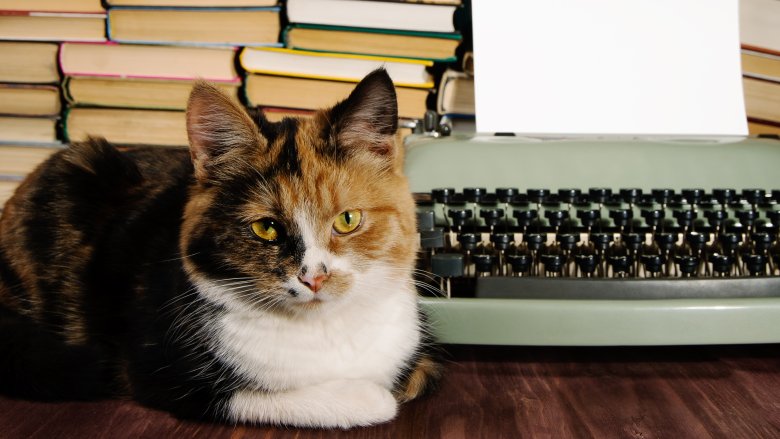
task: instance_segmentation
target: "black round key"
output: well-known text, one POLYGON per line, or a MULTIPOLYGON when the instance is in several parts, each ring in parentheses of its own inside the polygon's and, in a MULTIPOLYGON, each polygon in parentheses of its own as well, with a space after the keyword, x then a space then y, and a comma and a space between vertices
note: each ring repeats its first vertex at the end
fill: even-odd
POLYGON ((613 209, 615 210, 610 210, 609 214, 610 218, 614 221, 615 225, 619 227, 625 227, 629 223, 633 216, 633 210, 629 209, 613 209))
POLYGON ((468 219, 472 218, 473 212, 469 209, 448 209, 448 216, 452 219, 453 225, 457 226, 461 226, 465 224, 468 219))
POLYGON ((538 250, 546 241, 546 237, 544 234, 534 233, 527 233, 523 235, 523 240, 528 246, 532 250, 538 250))
POLYGON ((535 203, 540 204, 546 200, 549 196, 551 192, 547 189, 529 189, 526 191, 529 201, 535 203))
POLYGON ((604 250, 608 247, 610 242, 614 240, 613 234, 609 233, 592 233, 591 236, 591 240, 598 249, 604 250))
POLYGON ((667 251, 671 249, 678 239, 678 233, 665 232, 663 233, 656 233, 654 236, 655 241, 660 248, 667 251))
POLYGON ((733 201, 736 196, 736 190, 730 189, 719 188, 717 189, 713 189, 713 196, 720 204, 724 205, 728 205, 733 201))
POLYGON ((496 195, 498 200, 504 203, 510 203, 513 199, 520 191, 516 188, 496 188, 496 195))
POLYGON ((751 204, 756 205, 763 201, 766 195, 766 191, 762 189, 742 189, 742 198, 746 200, 751 204))
POLYGON ((583 226, 589 227, 593 225, 601 218, 601 214, 600 210, 596 209, 590 209, 588 210, 578 210, 576 215, 581 222, 583 226))
POLYGON ((719 241, 725 250, 731 253, 738 245, 740 241, 739 235, 734 233, 726 233, 719 236, 719 241))
POLYGON ((562 249, 567 250, 572 250, 576 245, 579 242, 580 238, 579 234, 573 233, 560 233, 556 235, 556 240, 562 249))
POLYGON ((490 273, 492 270, 493 260, 493 256, 489 254, 484 254, 480 253, 472 255, 473 260, 475 265, 475 268, 478 273, 490 273))
POLYGON ((705 190, 698 188, 694 188, 692 189, 683 189, 681 192, 683 196, 687 203, 692 204, 697 204, 701 201, 705 194, 705 190))
POLYGON ((767 212, 766 216, 771 222, 775 227, 780 226, 780 210, 775 210, 767 212))
POLYGON ((696 211, 686 209, 682 210, 673 210, 673 216, 677 221, 678 225, 682 227, 686 227, 690 226, 697 217, 696 211))
POLYGON ((461 248, 465 250, 471 251, 471 250, 475 249, 479 241, 479 239, 477 235, 473 233, 459 233, 457 236, 457 241, 461 244, 461 248))
POLYGON ((505 250, 509 247, 513 240, 513 235, 508 233, 494 233, 490 235, 490 240, 494 245, 495 247, 501 250, 505 250))
POLYGON ((432 230, 435 226, 435 217, 434 212, 429 210, 423 211, 416 211, 417 223, 417 231, 426 230, 432 230))
POLYGON ((698 250, 704 247, 704 245, 708 242, 710 238, 710 234, 705 232, 698 232, 692 231, 687 233, 685 237, 685 241, 693 248, 698 250))
POLYGON ((555 227, 559 227, 565 220, 569 218, 569 212, 566 210, 546 210, 544 214, 549 222, 550 226, 555 227))
POLYGON ((744 226, 749 227, 753 225, 757 217, 757 212, 753 210, 743 210, 735 212, 737 217, 744 226))
POLYGON ((522 227, 527 227, 532 221, 538 217, 538 212, 535 209, 531 210, 513 210, 513 217, 517 218, 518 224, 522 227))
POLYGON ((586 274, 592 274, 595 270, 598 264, 598 260, 595 255, 589 254, 581 254, 575 256, 575 262, 580 270, 582 272, 586 274))
POLYGON ((513 253, 507 255, 507 260, 511 267, 513 273, 524 273, 529 271, 532 262, 532 258, 530 254, 524 253, 513 253))
POLYGON ((484 219, 486 225, 490 226, 494 226, 498 223, 500 219, 504 217, 504 213, 503 209, 480 209, 479 216, 484 219))
POLYGON ((659 255, 642 255, 640 258, 642 263, 647 271, 651 273, 658 273, 661 271, 663 264, 663 258, 659 255))
POLYGON ((747 268, 751 275, 752 276, 756 276, 763 275, 766 269, 767 259, 763 255, 757 254, 751 254, 744 257, 744 261, 747 268))
POLYGON ((613 269, 614 273, 626 273, 628 272, 632 262, 631 256, 622 255, 617 256, 611 256, 607 257, 607 261, 613 269))
POLYGON ((439 253, 431 256, 431 272, 436 275, 447 278, 462 276, 464 271, 464 260, 463 255, 451 253, 439 253))
POLYGON ((540 259, 544 265, 545 272, 550 273, 560 272, 562 268, 565 261, 562 255, 558 254, 546 254, 540 256, 540 259))
POLYGON ((642 189, 636 188, 622 188, 619 192, 621 198, 625 203, 633 204, 640 200, 640 198, 642 195, 642 189))
POLYGON ((704 214, 705 218, 707 218, 709 225, 713 227, 717 227, 723 224, 723 222, 727 219, 728 215, 726 211, 720 210, 713 210, 709 211, 705 211, 704 214))
POLYGON ((474 203, 479 203, 488 191, 484 188, 480 188, 471 187, 465 188, 463 190, 464 197, 466 201, 474 203))
POLYGON ((772 190, 771 191, 771 196, 772 200, 777 201, 775 202, 780 202, 780 190, 778 189, 774 189, 772 190))
POLYGON ((621 240, 625 243, 628 248, 634 251, 638 250, 643 242, 644 244, 645 238, 643 234, 635 233, 625 233, 621 235, 621 240))
POLYGON ((675 262, 676 262, 681 272, 684 274, 690 275, 696 272, 699 264, 699 261, 697 257, 688 255, 683 256, 679 256, 675 258, 675 262))
POLYGON ((445 247, 445 242, 443 230, 442 228, 435 228, 428 230, 420 230, 420 244, 422 248, 426 249, 430 249, 441 248, 445 247))
POLYGON ((589 188, 588 193, 589 198, 591 202, 602 204, 610 198, 612 194, 612 190, 609 188, 589 188))
POLYGON ((710 257, 710 261, 712 262, 712 267, 715 272, 723 274, 729 273, 731 271, 734 261, 732 257, 725 255, 719 254, 715 254, 710 257))
POLYGON ((661 221, 665 218, 665 211, 662 209, 642 209, 640 212, 641 216, 644 218, 646 223, 651 226, 655 226, 659 225, 661 221))
POLYGON ((559 199, 564 202, 570 204, 574 203, 581 195, 581 189, 559 189, 558 192, 559 199))
POLYGON ((657 203, 666 205, 672 198, 675 194, 675 191, 672 189, 652 189, 651 192, 653 198, 657 203))
POLYGON ((758 232, 752 234, 751 239, 755 247, 758 252, 763 252, 769 249, 773 242, 773 239, 771 234, 764 232, 758 232))
POLYGON ((432 198, 438 203, 445 204, 451 202, 456 193, 455 188, 436 188, 431 191, 432 198))

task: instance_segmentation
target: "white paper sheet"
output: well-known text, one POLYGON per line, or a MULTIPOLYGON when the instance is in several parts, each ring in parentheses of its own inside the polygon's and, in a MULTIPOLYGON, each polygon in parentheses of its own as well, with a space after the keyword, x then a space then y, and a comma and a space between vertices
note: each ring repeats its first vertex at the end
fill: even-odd
POLYGON ((700 135, 747 135, 741 80, 737 0, 474 0, 472 4, 474 33, 476 121, 477 131, 483 133, 506 132, 539 134, 700 135))

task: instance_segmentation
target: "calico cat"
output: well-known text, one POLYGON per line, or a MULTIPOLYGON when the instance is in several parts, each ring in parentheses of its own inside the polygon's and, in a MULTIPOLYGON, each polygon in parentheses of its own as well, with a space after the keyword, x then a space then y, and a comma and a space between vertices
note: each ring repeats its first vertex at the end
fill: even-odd
POLYGON ((313 427, 349 427, 382 423, 395 417, 398 403, 414 399, 431 386, 440 369, 429 353, 424 321, 418 310, 412 274, 416 251, 414 204, 402 170, 402 150, 396 145, 397 107, 394 87, 387 73, 380 69, 365 77, 347 99, 307 120, 288 118, 273 124, 260 115, 256 118, 206 82, 195 85, 186 110, 190 151, 152 148, 121 151, 101 139, 90 139, 57 153, 31 174, 7 203, 0 219, 0 392, 17 397, 57 399, 124 397, 189 418, 313 427))

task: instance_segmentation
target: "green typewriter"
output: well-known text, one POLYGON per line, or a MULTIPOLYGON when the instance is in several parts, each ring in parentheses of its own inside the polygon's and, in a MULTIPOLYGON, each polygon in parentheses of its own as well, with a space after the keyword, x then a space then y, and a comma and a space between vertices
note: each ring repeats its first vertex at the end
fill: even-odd
POLYGON ((406 170, 418 207, 420 302, 430 318, 436 338, 443 343, 511 345, 660 345, 780 343, 780 141, 769 138, 594 138, 575 139, 468 135, 436 136, 420 134, 406 138, 406 170))

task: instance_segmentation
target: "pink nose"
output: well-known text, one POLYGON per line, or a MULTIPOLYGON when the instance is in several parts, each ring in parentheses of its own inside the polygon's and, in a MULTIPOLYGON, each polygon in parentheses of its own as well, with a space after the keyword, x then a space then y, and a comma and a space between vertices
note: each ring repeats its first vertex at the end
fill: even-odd
POLYGON ((313 276, 308 275, 298 276, 298 279, 309 288, 312 292, 316 293, 321 289, 324 282, 329 278, 329 274, 318 274, 313 276))

